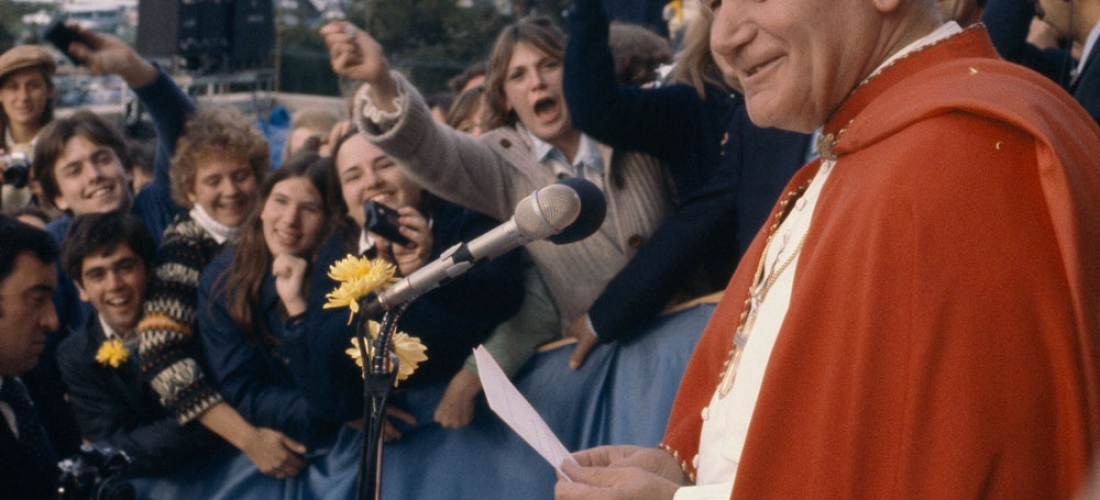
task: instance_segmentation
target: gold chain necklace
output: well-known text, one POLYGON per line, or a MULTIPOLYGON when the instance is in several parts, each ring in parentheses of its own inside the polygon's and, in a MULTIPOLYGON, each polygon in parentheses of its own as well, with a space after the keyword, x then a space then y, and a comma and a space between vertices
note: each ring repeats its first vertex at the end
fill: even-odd
POLYGON ((723 371, 720 376, 719 399, 726 397, 732 388, 738 366, 759 311, 760 306, 779 277, 794 261, 801 252, 809 232, 809 228, 803 233, 796 246, 782 263, 778 261, 787 242, 785 241, 777 254, 771 270, 765 279, 764 273, 767 257, 780 225, 789 213, 790 204, 804 195, 814 178, 811 178, 796 189, 788 192, 786 198, 779 202, 780 209, 775 215, 775 221, 769 229, 770 233, 767 239, 741 312, 739 322, 727 360, 723 363, 723 371))

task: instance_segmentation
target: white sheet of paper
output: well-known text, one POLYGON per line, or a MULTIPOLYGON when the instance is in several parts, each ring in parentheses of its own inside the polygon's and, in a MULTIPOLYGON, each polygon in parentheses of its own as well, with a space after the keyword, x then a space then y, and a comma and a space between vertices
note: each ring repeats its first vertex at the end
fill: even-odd
POLYGON ((560 469, 560 465, 567 460, 574 464, 578 464, 569 452, 526 399, 511 382, 488 351, 479 345, 474 351, 480 379, 490 408, 522 438, 553 466, 556 471, 571 481, 560 469))

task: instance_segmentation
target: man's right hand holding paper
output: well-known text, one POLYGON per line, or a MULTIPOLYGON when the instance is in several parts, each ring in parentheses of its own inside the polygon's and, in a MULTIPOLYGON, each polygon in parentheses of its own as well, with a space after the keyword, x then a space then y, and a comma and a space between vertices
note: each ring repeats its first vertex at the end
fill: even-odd
POLYGON ((626 500, 671 500, 679 487, 691 484, 677 462, 670 454, 658 448, 619 445, 599 447, 571 454, 581 466, 563 463, 562 470, 572 479, 572 483, 561 477, 555 487, 555 500, 626 500))

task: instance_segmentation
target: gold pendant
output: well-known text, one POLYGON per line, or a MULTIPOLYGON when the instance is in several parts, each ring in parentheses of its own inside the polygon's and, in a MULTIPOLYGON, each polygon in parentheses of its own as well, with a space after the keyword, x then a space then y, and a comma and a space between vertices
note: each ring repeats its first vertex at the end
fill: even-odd
POLYGON ((749 334, 755 322, 757 309, 754 304, 746 319, 745 323, 737 332, 734 337, 733 348, 733 352, 722 381, 719 388, 719 399, 723 399, 730 391, 736 376, 736 372, 739 365, 739 361, 746 347, 749 334))
POLYGON ((724 399, 728 394, 732 388, 732 385, 736 376, 736 369, 743 350, 739 346, 735 346, 730 365, 728 366, 719 389, 719 398, 724 399))

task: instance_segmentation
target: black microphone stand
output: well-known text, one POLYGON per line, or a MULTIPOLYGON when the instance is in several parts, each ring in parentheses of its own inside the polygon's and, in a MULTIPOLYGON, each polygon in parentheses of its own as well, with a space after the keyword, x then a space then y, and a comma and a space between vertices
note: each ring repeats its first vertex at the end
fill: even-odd
POLYGON ((364 420, 366 424, 360 456, 356 499, 361 500, 381 500, 381 488, 383 445, 381 438, 382 429, 385 421, 385 410, 388 398, 392 391, 398 370, 398 361, 393 352, 393 336, 397 330, 397 322, 408 306, 409 302, 405 302, 384 314, 377 338, 373 339, 373 356, 368 357, 366 346, 366 322, 370 319, 364 315, 360 315, 357 333, 361 358, 364 362, 364 420))

